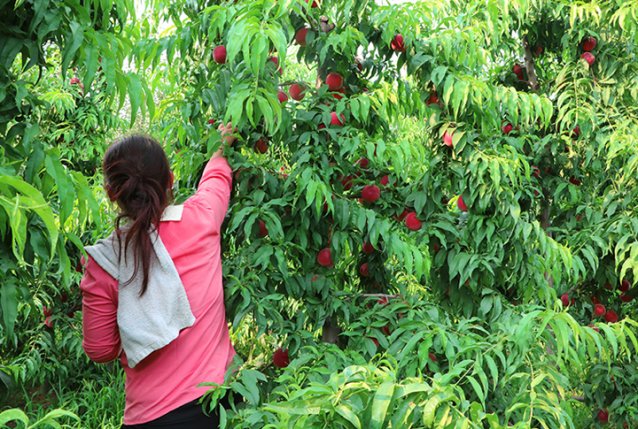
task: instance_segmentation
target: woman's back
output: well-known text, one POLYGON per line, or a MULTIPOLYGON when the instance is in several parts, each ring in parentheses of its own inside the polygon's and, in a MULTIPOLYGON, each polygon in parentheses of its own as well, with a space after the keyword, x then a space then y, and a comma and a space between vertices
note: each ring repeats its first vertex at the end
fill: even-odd
MULTIPOLYGON (((133 368, 128 367, 125 352, 121 356, 126 375, 126 403, 124 423, 130 425, 147 422, 202 396, 210 387, 195 387, 198 383, 209 382, 222 383, 227 367, 235 353, 229 338, 225 314, 220 251, 220 227, 226 213, 230 194, 232 173, 225 158, 213 158, 206 167, 197 193, 186 201, 182 208, 170 206, 160 224, 159 235, 175 266, 184 286, 192 312, 196 320, 192 327, 182 330, 177 338, 166 346, 152 353, 133 368)), ((90 257, 81 286, 84 293, 84 348, 89 357, 98 362, 110 361, 118 356, 121 348, 117 324, 118 283, 90 257)), ((149 283, 148 288, 162 286, 149 283)))

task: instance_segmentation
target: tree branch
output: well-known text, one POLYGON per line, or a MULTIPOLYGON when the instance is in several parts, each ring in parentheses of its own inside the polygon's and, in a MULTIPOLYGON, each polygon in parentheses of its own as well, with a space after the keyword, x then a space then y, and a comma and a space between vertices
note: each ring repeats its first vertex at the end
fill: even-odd
POLYGON ((533 58, 531 48, 527 38, 527 34, 523 38, 523 46, 525 53, 525 57, 526 67, 528 75, 531 88, 533 92, 538 94, 540 87, 536 76, 533 58))
MULTIPOLYGON (((329 18, 325 16, 321 16, 320 19, 320 23, 319 23, 321 31, 327 34, 335 29, 335 24, 329 24, 329 18)), ((317 80, 316 83, 316 89, 319 89, 323 83, 323 79, 327 72, 326 68, 321 65, 318 58, 317 80)))

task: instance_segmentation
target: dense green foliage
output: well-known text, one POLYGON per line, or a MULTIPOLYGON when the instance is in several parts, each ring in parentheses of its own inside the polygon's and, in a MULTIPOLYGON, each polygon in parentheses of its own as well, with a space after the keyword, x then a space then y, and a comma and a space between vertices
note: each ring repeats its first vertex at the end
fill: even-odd
MULTIPOLYGON (((239 357, 214 399, 233 389, 245 401, 224 413, 225 427, 380 428, 384 427, 563 428, 601 427, 598 411, 607 410, 615 427, 638 424, 637 393, 636 287, 620 292, 621 281, 638 282, 638 116, 638 27, 635 3, 607 1, 584 3, 550 0, 432 1, 386 6, 356 0, 324 1, 315 8, 306 1, 155 1, 135 20, 132 2, 68 2, 0 1, 0 14, 14 24, 0 29, 0 170, 0 305, 2 326, 0 379, 7 385, 67 384, 61 390, 111 379, 81 355, 76 266, 84 245, 109 232, 112 210, 103 199, 99 163, 106 144, 127 127, 116 115, 122 106, 135 129, 143 126, 166 146, 175 173, 178 203, 193 193, 208 157, 219 147, 218 122, 232 120, 241 139, 228 153, 235 181, 223 239, 227 313, 239 357), (310 88, 302 101, 277 99, 294 83, 310 88), (285 370, 272 365, 272 353, 280 346, 288 350, 291 363, 285 370), (330 92, 324 83, 331 72, 344 77, 343 93, 330 92), (595 301, 619 316, 617 324, 593 316, 595 301), (360 199, 365 185, 380 186, 380 198, 371 204, 360 199), (593 65, 581 58, 587 38, 596 38, 593 65), (413 211, 423 226, 413 232, 399 216, 413 211), (321 267, 316 260, 323 249, 330 249, 334 267, 321 267), (219 44, 227 48, 227 63, 217 64, 212 54, 219 44), (308 27, 305 48, 295 43, 296 32, 308 27), (55 310, 44 326, 43 307, 55 310), (397 49, 396 34, 404 37, 405 49, 397 49)), ((65 403, 91 427, 90 408, 65 403)))

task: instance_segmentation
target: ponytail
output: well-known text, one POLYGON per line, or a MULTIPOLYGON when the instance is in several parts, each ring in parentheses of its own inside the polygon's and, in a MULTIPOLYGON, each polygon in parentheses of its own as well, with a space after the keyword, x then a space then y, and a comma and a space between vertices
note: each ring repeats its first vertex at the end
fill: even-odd
POLYGON ((159 228, 160 220, 163 211, 169 203, 169 194, 167 190, 170 185, 171 175, 167 157, 163 149, 158 142, 147 136, 133 135, 115 142, 106 152, 103 163, 106 186, 112 199, 116 200, 121 210, 115 223, 120 249, 119 256, 121 261, 122 253, 122 245, 120 237, 125 233, 124 248, 124 259, 129 250, 133 251, 135 265, 133 275, 124 285, 130 284, 132 280, 138 276, 141 268, 143 278, 140 296, 147 291, 151 258, 154 250, 149 232, 159 228), (121 224, 123 219, 128 219, 128 223, 122 229, 121 224))

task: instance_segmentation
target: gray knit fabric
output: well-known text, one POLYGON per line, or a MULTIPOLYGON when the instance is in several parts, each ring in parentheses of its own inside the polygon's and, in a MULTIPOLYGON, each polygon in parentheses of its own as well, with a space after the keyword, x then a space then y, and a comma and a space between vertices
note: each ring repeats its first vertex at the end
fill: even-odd
MULTIPOLYGON (((126 251, 126 258, 119 258, 119 243, 114 231, 108 238, 99 240, 94 246, 87 246, 86 250, 104 270, 118 281, 118 300, 117 321, 122 345, 128 360, 128 366, 132 368, 154 351, 162 348, 178 337, 180 331, 193 325, 195 321, 185 290, 175 266, 156 230, 150 232, 155 254, 151 258, 147 291, 140 297, 143 276, 140 268, 136 277, 131 283, 124 285, 132 276, 135 269, 133 251, 126 251)), ((120 237, 123 250, 125 238, 124 231, 120 237)))

